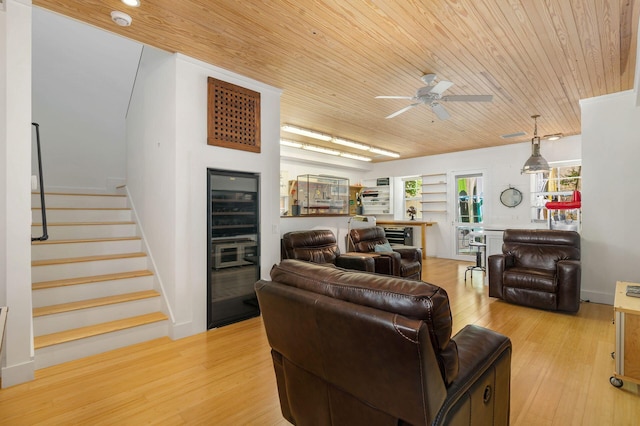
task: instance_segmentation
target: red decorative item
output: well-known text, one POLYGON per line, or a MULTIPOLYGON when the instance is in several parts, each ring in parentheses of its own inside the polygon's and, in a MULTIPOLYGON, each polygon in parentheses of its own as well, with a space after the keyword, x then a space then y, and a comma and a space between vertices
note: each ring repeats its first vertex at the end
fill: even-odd
POLYGON ((548 209, 566 210, 570 209, 581 208, 581 195, 580 191, 573 191, 572 200, 563 202, 557 201, 551 201, 546 203, 545 206, 548 209))

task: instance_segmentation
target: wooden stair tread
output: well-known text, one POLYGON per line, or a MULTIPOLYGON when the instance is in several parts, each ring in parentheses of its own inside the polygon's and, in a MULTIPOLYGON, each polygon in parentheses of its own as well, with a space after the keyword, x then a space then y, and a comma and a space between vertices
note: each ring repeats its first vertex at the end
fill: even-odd
POLYGON ((34 338, 34 348, 39 349, 50 346, 99 335, 122 330, 156 322, 163 321, 168 319, 166 315, 160 312, 153 313, 127 318, 65 331, 39 336, 34 338))
MULTIPOLYGON (((131 208, 123 207, 46 207, 47 211, 51 210, 62 211, 75 211, 94 210, 98 210, 100 211, 105 210, 109 211, 116 210, 131 210, 131 208)), ((32 210, 42 210, 42 207, 32 207, 32 210)))
POLYGON ((49 315, 102 306, 139 300, 161 296, 156 290, 145 290, 143 291, 135 292, 98 298, 90 299, 67 303, 41 307, 33 309, 33 317, 37 317, 49 315))
POLYGON ((133 278, 154 275, 150 270, 138 270, 136 271, 132 271, 107 274, 82 277, 37 282, 32 284, 32 290, 37 290, 75 285, 92 283, 115 280, 133 278))
POLYGON ((91 238, 69 239, 65 239, 59 240, 51 239, 43 241, 33 241, 31 245, 38 245, 61 244, 84 243, 103 242, 120 241, 137 240, 141 240, 141 236, 129 236, 127 237, 119 237, 97 238, 91 238))
MULTIPOLYGON (((44 195, 52 195, 75 196, 91 196, 114 197, 126 197, 126 194, 99 193, 76 193, 54 192, 47 192, 45 191, 44 195)), ((40 192, 34 191, 32 191, 31 195, 40 195, 40 192)))
POLYGON ((32 266, 42 266, 75 263, 96 261, 109 260, 132 258, 142 257, 146 257, 146 253, 142 252, 136 252, 132 253, 124 253, 104 255, 100 255, 79 257, 69 258, 49 259, 32 261, 32 266))
MULTIPOLYGON (((48 226, 80 226, 101 225, 126 225, 135 224, 135 221, 101 221, 99 222, 63 222, 47 223, 48 226)), ((31 226, 42 226, 42 223, 37 222, 33 222, 31 226)))

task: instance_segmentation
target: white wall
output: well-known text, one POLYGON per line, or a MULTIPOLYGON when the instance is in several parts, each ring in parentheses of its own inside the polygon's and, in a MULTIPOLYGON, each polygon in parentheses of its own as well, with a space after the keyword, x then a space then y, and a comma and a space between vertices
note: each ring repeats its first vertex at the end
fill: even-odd
POLYGON ((38 122, 41 128, 44 175, 46 190, 108 192, 124 181, 126 172, 126 160, 125 119, 142 45, 122 37, 40 8, 33 7, 33 121, 38 122))
POLYGON ((206 219, 207 168, 214 168, 259 173, 261 185, 261 277, 267 278, 272 264, 279 261, 279 169, 273 166, 279 163, 279 128, 280 90, 178 54, 170 55, 146 48, 128 119, 128 187, 158 271, 175 323, 172 336, 176 338, 206 330, 207 238, 206 219), (207 80, 209 76, 260 92, 261 96, 261 154, 207 145, 207 80))
POLYGON ((0 145, 0 218, 0 272, 0 304, 9 308, 3 352, 2 388, 34 379, 31 290, 30 213, 31 109, 31 7, 28 1, 22 2, 7 0, 5 4, 6 10, 0 10, 0 63, 5 64, 0 69, 0 145))
POLYGON ((582 288, 583 296, 595 302, 612 304, 616 281, 640 282, 640 271, 636 264, 640 258, 640 245, 635 237, 637 233, 634 227, 640 207, 640 191, 637 184, 638 159, 640 159, 640 107, 635 105, 636 98, 633 90, 610 95, 581 100, 583 140, 583 212, 582 245, 582 288))

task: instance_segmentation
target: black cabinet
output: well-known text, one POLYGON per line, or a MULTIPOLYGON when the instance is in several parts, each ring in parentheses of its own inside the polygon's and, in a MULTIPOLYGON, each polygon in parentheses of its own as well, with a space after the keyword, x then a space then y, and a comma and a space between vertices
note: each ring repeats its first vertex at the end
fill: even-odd
POLYGON ((208 242, 208 328, 217 327, 259 315, 259 311, 253 285, 260 278, 259 223, 259 174, 208 169, 208 242))

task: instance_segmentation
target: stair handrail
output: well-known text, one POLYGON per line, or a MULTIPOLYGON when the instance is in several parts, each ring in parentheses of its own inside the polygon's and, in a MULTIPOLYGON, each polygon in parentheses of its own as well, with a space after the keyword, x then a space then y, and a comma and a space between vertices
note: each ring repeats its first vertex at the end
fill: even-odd
POLYGON ((39 184, 41 207, 42 223, 42 227, 43 231, 42 236, 38 237, 31 237, 31 241, 44 241, 48 239, 45 201, 44 192, 44 182, 42 169, 41 148, 40 139, 39 124, 35 122, 31 124, 35 127, 36 133, 37 158, 38 162, 39 184))

